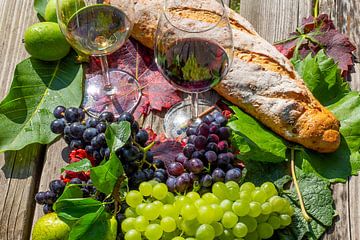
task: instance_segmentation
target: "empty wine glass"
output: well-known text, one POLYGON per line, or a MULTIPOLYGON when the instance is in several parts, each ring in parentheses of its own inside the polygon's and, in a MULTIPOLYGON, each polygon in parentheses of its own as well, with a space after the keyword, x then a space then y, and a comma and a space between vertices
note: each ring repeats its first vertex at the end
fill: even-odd
POLYGON ((97 116, 104 111, 113 112, 116 117, 123 111, 132 111, 139 101, 141 96, 141 92, 137 81, 134 76, 124 71, 116 69, 109 69, 107 60, 107 56, 120 48, 128 38, 132 29, 134 18, 134 5, 132 0, 107 0, 103 1, 95 0, 57 0, 57 9, 58 23, 68 42, 78 51, 85 54, 99 57, 101 65, 102 72, 94 75, 85 81, 85 91, 84 95, 83 106, 91 116, 97 116))
POLYGON ((166 134, 170 137, 177 137, 181 134, 181 130, 190 121, 195 121, 199 115, 199 103, 203 106, 211 105, 204 101, 198 102, 198 94, 209 90, 223 79, 227 74, 231 64, 233 56, 233 41, 232 30, 229 21, 228 12, 222 0, 216 2, 210 1, 201 1, 197 2, 182 0, 166 0, 164 10, 159 20, 158 26, 155 38, 155 56, 156 62, 161 72, 170 83, 176 88, 187 93, 191 93, 191 102, 185 101, 175 105, 168 111, 165 117, 164 127, 166 134))

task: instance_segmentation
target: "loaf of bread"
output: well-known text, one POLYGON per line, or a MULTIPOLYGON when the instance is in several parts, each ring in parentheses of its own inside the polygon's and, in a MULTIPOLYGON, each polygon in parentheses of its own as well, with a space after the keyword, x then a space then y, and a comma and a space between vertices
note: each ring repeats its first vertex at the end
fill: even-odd
MULTIPOLYGON (((222 96, 254 117, 278 134, 290 141, 298 143, 310 149, 325 153, 335 151, 340 144, 339 123, 335 116, 318 102, 307 88, 302 80, 294 70, 289 60, 280 53, 269 43, 258 35, 249 22, 233 11, 229 9, 230 15, 230 20, 233 30, 235 52, 231 70, 225 79, 220 82, 214 89, 222 96)), ((163 6, 163 0, 137 0, 136 5, 136 21, 132 35, 136 39, 148 47, 153 48, 154 38, 158 20, 163 6)), ((194 2, 191 8, 185 7, 181 13, 181 18, 198 19, 202 13, 201 19, 206 19, 206 13, 196 8, 200 4, 202 8, 205 4, 209 12, 215 13, 219 7, 218 2, 206 0, 190 0, 194 2)))

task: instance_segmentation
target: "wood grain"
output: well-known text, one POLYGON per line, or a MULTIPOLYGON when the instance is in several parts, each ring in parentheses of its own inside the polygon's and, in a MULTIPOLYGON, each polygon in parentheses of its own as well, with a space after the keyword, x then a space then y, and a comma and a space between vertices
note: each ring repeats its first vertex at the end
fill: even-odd
MULTIPOLYGON (((43 161, 44 149, 41 145, 31 145, 20 151, 0 154, 0 191, 1 195, 0 200, 0 239, 5 240, 29 239, 31 225, 33 214, 33 209, 35 204, 33 199, 41 171, 43 161)), ((0 99, 3 99, 9 89, 12 79, 16 64, 28 56, 22 43, 23 33, 28 26, 37 21, 35 12, 32 7, 33 1, 29 0, 25 1, 12 1, 0 0, 0 31, 1 35, 0 44, 0 86, 0 99)))

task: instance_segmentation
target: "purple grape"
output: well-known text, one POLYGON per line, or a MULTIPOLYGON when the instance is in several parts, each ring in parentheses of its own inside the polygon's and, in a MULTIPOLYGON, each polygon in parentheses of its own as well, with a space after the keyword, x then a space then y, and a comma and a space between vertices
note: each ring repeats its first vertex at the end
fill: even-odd
POLYGON ((207 115, 203 118, 203 122, 204 122, 209 125, 210 124, 212 124, 210 123, 214 121, 214 117, 210 114, 209 114, 207 115))
POLYGON ((201 186, 208 187, 210 187, 212 184, 212 180, 213 182, 212 176, 209 174, 207 174, 203 176, 200 181, 201 186))
POLYGON ((214 134, 210 134, 207 139, 207 141, 208 143, 213 142, 217 144, 219 142, 219 138, 218 135, 214 134))
POLYGON ((35 196, 35 201, 39 204, 45 204, 45 192, 38 192, 35 196))
POLYGON ((229 181, 234 181, 238 183, 240 182, 242 174, 241 170, 238 168, 234 168, 229 170, 226 172, 225 180, 226 182, 229 181))
POLYGON ((195 151, 192 155, 191 159, 192 158, 204 159, 204 153, 203 155, 202 151, 195 151))
POLYGON ((137 134, 135 136, 135 141, 142 146, 146 146, 145 145, 149 138, 148 132, 146 130, 140 129, 142 130, 139 130, 137 134))
POLYGON ((182 176, 177 177, 176 182, 176 190, 179 192, 185 192, 190 186, 191 182, 189 174, 185 173, 181 175, 182 176))
POLYGON ((196 135, 196 128, 194 127, 188 127, 186 131, 186 134, 188 137, 192 135, 196 135))
POLYGON ((220 125, 216 123, 214 123, 214 122, 210 124, 209 133, 212 134, 217 134, 220 127, 220 125))
POLYGON ((203 162, 199 159, 198 158, 194 158, 190 160, 189 159, 189 164, 188 166, 190 171, 197 174, 201 172, 204 168, 203 162))
POLYGON ((187 143, 194 144, 195 140, 197 136, 195 135, 190 135, 187 140, 187 143))
POLYGON ((210 163, 215 163, 217 159, 217 154, 213 151, 207 151, 205 154, 205 156, 206 160, 210 163))
POLYGON ((196 174, 192 172, 190 172, 189 175, 190 179, 192 183, 199 180, 199 176, 196 174))
POLYGON ((174 177, 170 176, 166 181, 166 184, 168 188, 171 192, 174 192, 175 191, 177 179, 174 177))
POLYGON ((182 164, 178 162, 173 162, 171 163, 167 166, 167 170, 170 175, 175 176, 179 176, 185 172, 184 168, 183 164, 182 164))
POLYGON ((180 163, 183 164, 189 159, 182 153, 180 153, 176 156, 175 161, 180 163))
POLYGON ((127 112, 122 112, 124 113, 121 113, 118 119, 119 122, 124 121, 130 122, 131 124, 134 123, 135 120, 132 114, 127 112))
POLYGON ((70 135, 74 138, 78 139, 82 138, 84 132, 86 128, 84 125, 79 122, 75 122, 70 125, 70 135))
POLYGON ((86 127, 89 128, 96 128, 96 127, 98 124, 99 123, 97 119, 91 117, 87 119, 86 122, 86 127))
POLYGON ((226 126, 227 122, 228 122, 227 118, 222 115, 218 115, 220 116, 216 116, 215 119, 216 123, 220 124, 220 126, 226 126))
POLYGON ((233 162, 235 157, 233 153, 229 152, 227 154, 230 159, 230 163, 232 163, 233 162))
POLYGON ((214 151, 216 153, 220 152, 219 151, 218 143, 217 145, 215 142, 212 142, 208 143, 206 147, 206 151, 214 151))
POLYGON ((225 173, 222 169, 218 168, 216 168, 212 173, 212 177, 214 182, 224 182, 225 178, 225 173))
POLYGON ((66 126, 65 120, 62 117, 61 119, 57 119, 51 122, 50 127, 51 131, 56 134, 61 134, 63 133, 66 126))
POLYGON ((102 122, 101 122, 97 124, 96 129, 97 129, 99 133, 105 133, 107 127, 106 123, 102 122))
POLYGON ((222 141, 221 141, 217 144, 219 151, 220 152, 227 152, 227 151, 229 147, 228 142, 224 140, 222 141))
POLYGON ((97 136, 98 132, 96 128, 89 127, 91 128, 88 128, 84 131, 83 136, 84 141, 87 142, 91 142, 92 139, 96 136, 97 136))
POLYGON ((200 135, 196 137, 195 140, 194 144, 196 149, 199 150, 201 150, 205 148, 207 143, 207 138, 204 136, 200 135))
POLYGON ((109 112, 102 112, 99 117, 99 121, 112 123, 113 122, 115 121, 115 117, 113 113, 109 112))
POLYGON ((159 159, 155 159, 153 162, 154 166, 157 168, 165 168, 165 165, 163 161, 159 159))
POLYGON ((43 210, 44 214, 47 214, 53 212, 53 210, 52 205, 48 204, 46 204, 43 206, 43 210))
POLYGON ((57 198, 56 195, 57 194, 51 191, 47 191, 47 193, 46 191, 44 195, 45 203, 48 204, 52 204, 50 205, 54 204, 57 198))
POLYGON ((143 171, 145 175, 147 181, 148 181, 154 178, 154 170, 149 168, 145 169, 143 171))
POLYGON ((80 140, 75 140, 77 139, 73 140, 72 140, 69 145, 70 149, 74 150, 75 149, 82 149, 84 146, 83 142, 80 140))
POLYGON ((209 133, 209 125, 205 123, 202 123, 198 126, 197 131, 197 135, 201 135, 205 137, 208 137, 209 133))
POLYGON ((54 180, 49 183, 49 189, 57 195, 61 195, 64 190, 65 186, 65 183, 63 181, 59 180, 54 180))
POLYGON ((228 165, 228 163, 229 165, 231 160, 228 154, 226 153, 220 153, 218 156, 217 162, 218 166, 223 167, 228 165))
POLYGON ((219 136, 221 140, 226 140, 230 138, 231 134, 230 128, 226 127, 221 127, 219 130, 219 136))
POLYGON ((191 158, 192 155, 195 150, 196 150, 194 145, 192 144, 188 144, 183 148, 183 152, 184 154, 187 158, 191 158))
POLYGON ((66 110, 67 109, 63 106, 58 106, 54 109, 53 113, 54 117, 58 119, 63 118, 66 110))
POLYGON ((66 120, 68 123, 72 123, 78 121, 79 121, 80 115, 78 109, 73 107, 70 107, 65 110, 64 116, 66 120))
POLYGON ((165 169, 157 169, 154 173, 154 179, 160 182, 165 182, 167 177, 167 173, 166 173, 165 169))

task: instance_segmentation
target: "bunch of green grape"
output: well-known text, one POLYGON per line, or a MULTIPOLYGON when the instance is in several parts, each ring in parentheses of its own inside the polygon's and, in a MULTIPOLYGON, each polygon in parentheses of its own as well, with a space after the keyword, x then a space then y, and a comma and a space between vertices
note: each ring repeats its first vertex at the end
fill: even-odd
POLYGON ((190 240, 195 239, 199 240, 224 239, 244 239, 248 240, 257 239, 268 239, 274 234, 274 230, 288 226, 291 222, 291 217, 294 211, 287 199, 280 197, 273 183, 267 182, 256 188, 253 183, 247 182, 239 186, 236 182, 230 181, 226 183, 218 182, 212 186, 212 191, 201 196, 196 192, 189 192, 185 195, 175 195, 170 192, 165 184, 154 181, 140 183, 139 190, 132 190, 126 194, 126 202, 129 206, 125 212, 125 218, 121 224, 125 240, 136 240, 147 239, 152 240, 165 239, 180 240, 185 239, 190 240))

